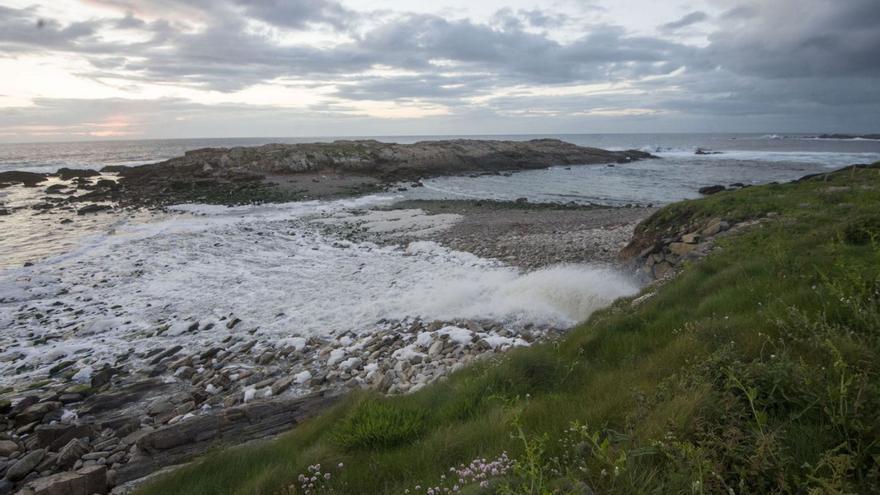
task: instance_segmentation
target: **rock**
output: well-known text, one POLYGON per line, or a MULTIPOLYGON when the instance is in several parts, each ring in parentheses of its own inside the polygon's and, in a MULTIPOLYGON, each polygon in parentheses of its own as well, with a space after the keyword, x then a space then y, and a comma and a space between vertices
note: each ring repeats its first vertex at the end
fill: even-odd
POLYGON ((77 215, 84 215, 92 213, 96 213, 102 211, 111 209, 111 205, 95 204, 91 204, 83 207, 77 210, 77 215))
POLYGON ((216 413, 201 415, 147 432, 136 443, 139 452, 143 454, 142 461, 130 463, 118 468, 118 482, 123 483, 165 466, 182 462, 202 453, 211 445, 219 441, 232 444, 246 440, 253 440, 286 431, 294 425, 323 411, 338 399, 335 395, 316 393, 307 396, 290 399, 254 402, 221 410, 216 413))
POLYGON ((167 413, 174 409, 174 404, 168 400, 164 398, 160 398, 154 402, 148 407, 147 412, 150 416, 155 416, 167 413))
POLYGON ((8 469, 5 478, 10 481, 19 481, 23 479, 42 461, 46 454, 46 450, 42 449, 38 449, 29 453, 20 459, 8 469))
POLYGON ((696 244, 700 242, 701 238, 700 234, 695 233, 692 233, 688 234, 682 235, 681 242, 688 244, 696 244))
POLYGON ((48 194, 58 194, 65 190, 67 186, 63 184, 54 184, 45 188, 45 192, 48 194))
POLYGON ((728 230, 730 226, 726 221, 719 219, 714 219, 701 231, 701 235, 709 237, 716 235, 721 232, 728 230))
POLYGON ((47 174, 19 171, 9 171, 5 172, 0 172, 0 183, 20 183, 28 187, 34 187, 36 184, 47 180, 47 174))
POLYGON ((81 457, 84 461, 93 460, 97 460, 108 457, 111 453, 107 451, 98 451, 96 452, 92 452, 85 454, 81 457))
POLYGON ((272 395, 278 395, 288 389, 295 379, 295 376, 287 376, 280 379, 273 383, 271 387, 272 395))
POLYGON ((654 265, 653 270, 654 277, 658 279, 662 278, 672 271, 673 267, 672 264, 665 260, 661 262, 654 265))
POLYGON ((22 425, 34 422, 40 422, 48 414, 58 409, 62 406, 61 402, 48 401, 31 405, 16 416, 15 421, 16 425, 22 425))
MULTIPOLYGON (((149 363, 151 365, 155 365, 159 363, 166 358, 172 356, 178 352, 182 349, 182 345, 176 345, 161 352, 154 357, 149 363)), ((197 328, 198 323, 195 323, 197 328)))
POLYGON ((18 451, 19 449, 18 445, 14 442, 10 440, 0 440, 0 457, 9 457, 14 452, 18 451))
POLYGON ((50 425, 41 425, 37 426, 34 435, 37 440, 36 448, 46 448, 52 451, 56 451, 69 443, 72 439, 81 438, 89 438, 92 434, 92 427, 88 425, 77 425, 54 424, 50 425))
POLYGON ((389 371, 390 372, 383 373, 379 372, 374 376, 372 384, 373 388, 381 392, 384 392, 390 389, 394 382, 393 378, 393 372, 389 371))
POLYGON ((4 495, 11 494, 13 491, 14 487, 13 483, 9 482, 9 481, 4 479, 0 479, 0 495, 4 495))
POLYGON ((175 372, 175 376, 176 376, 185 380, 189 380, 191 378, 195 375, 195 369, 190 366, 182 366, 175 372))
POLYGON ((76 178, 83 178, 99 176, 100 172, 94 170, 88 169, 80 169, 64 168, 60 168, 56 173, 57 176, 63 180, 68 180, 76 178))
POLYGON ((442 350, 444 346, 444 342, 438 339, 433 342, 429 348, 428 351, 429 356, 435 356, 439 355, 442 350))
POLYGON ((83 468, 75 472, 60 473, 30 481, 23 490, 23 493, 35 495, 90 495, 107 493, 107 470, 105 466, 96 465, 83 468))
POLYGON ((88 453, 89 449, 88 445, 78 438, 74 438, 63 447, 60 449, 56 463, 61 468, 66 469, 72 466, 84 455, 88 453))
POLYGON ((714 185, 712 186, 703 187, 698 189, 698 192, 703 195, 710 195, 725 191, 727 189, 722 185, 714 185))
POLYGON ((685 256, 697 248, 697 244, 689 244, 681 242, 672 242, 668 247, 671 253, 681 257, 685 256))
POLYGON ((91 387, 96 389, 101 387, 106 384, 109 383, 116 370, 110 367, 106 367, 94 373, 93 374, 90 381, 91 387))

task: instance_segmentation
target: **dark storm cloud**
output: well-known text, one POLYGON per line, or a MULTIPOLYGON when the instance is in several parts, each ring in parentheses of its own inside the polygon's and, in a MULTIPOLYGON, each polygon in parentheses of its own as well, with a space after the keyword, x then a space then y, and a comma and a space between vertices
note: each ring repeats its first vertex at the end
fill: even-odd
MULTIPOLYGON (((587 112, 591 108, 638 108, 660 113, 731 116, 836 116, 877 108, 880 97, 877 81, 880 71, 880 8, 876 0, 789 0, 729 2, 727 11, 712 17, 698 10, 657 28, 667 36, 634 35, 621 26, 592 23, 547 11, 502 9, 486 23, 427 14, 355 12, 332 0, 191 0, 89 0, 116 9, 119 16, 68 24, 42 17, 39 9, 0 7, 0 53, 44 52, 80 54, 95 68, 86 77, 192 86, 223 91, 234 91, 267 81, 292 80, 302 84, 333 86, 341 103, 321 103, 330 111, 346 112, 345 100, 426 101, 442 103, 454 111, 473 111, 470 97, 489 97, 501 87, 514 96, 490 99, 485 108, 500 112, 541 108, 551 112, 587 112), (533 85, 548 86, 626 81, 640 91, 591 97, 517 94, 508 88, 533 85), (335 31, 340 38, 334 44, 280 41, 264 29, 253 29, 253 19, 273 26, 273 31, 300 33, 317 26, 335 31), (710 32, 707 46, 690 45, 675 39, 674 32, 698 23, 710 32), (105 28, 140 31, 142 42, 108 43, 99 35, 105 28), (584 34, 564 41, 548 32, 561 26, 584 34)), ((159 106, 167 112, 179 112, 183 102, 175 101, 159 106)))
POLYGON ((880 5, 877 0, 848 0, 844 2, 825 0, 778 0, 773 2, 757 2, 739 7, 749 9, 755 14, 745 19, 739 17, 722 22, 721 29, 710 36, 711 45, 707 49, 707 55, 720 65, 736 72, 767 78, 880 76, 880 5))
POLYGON ((673 31, 702 22, 708 19, 710 17, 704 12, 700 11, 696 11, 688 14, 675 21, 661 25, 661 29, 665 31, 673 31))

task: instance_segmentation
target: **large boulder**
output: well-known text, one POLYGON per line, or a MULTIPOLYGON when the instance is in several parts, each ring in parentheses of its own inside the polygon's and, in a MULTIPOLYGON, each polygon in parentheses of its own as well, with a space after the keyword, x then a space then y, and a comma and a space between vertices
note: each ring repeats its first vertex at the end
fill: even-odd
POLYGON ((83 441, 75 437, 60 449, 56 462, 58 467, 65 469, 75 465, 76 461, 89 452, 89 446, 83 441))
POLYGON ((91 426, 87 425, 57 424, 39 425, 35 429, 36 447, 41 448, 47 448, 52 451, 57 451, 68 443, 73 439, 87 437, 91 436, 92 432, 91 426))
POLYGON ((0 457, 9 457, 13 453, 19 450, 19 448, 16 442, 9 440, 0 440, 0 457))
POLYGON ((712 186, 708 186, 699 188, 698 193, 704 195, 710 195, 725 191, 727 189, 721 185, 714 185, 712 186))
POLYGON ((29 187, 33 187, 37 184, 46 180, 47 180, 47 175, 42 173, 27 172, 21 171, 8 171, 6 172, 0 172, 0 183, 20 183, 29 187))
POLYGON ((88 169, 82 169, 60 168, 57 172, 58 177, 64 180, 69 180, 75 178, 93 177, 101 175, 100 172, 94 170, 88 169))
POLYGON ((28 483, 21 491, 22 495, 83 495, 106 494, 108 490, 107 483, 107 471, 105 466, 95 465, 83 468, 75 472, 65 472, 37 479, 28 483))
POLYGON ((36 422, 42 421, 46 415, 59 409, 62 405, 60 402, 50 401, 33 404, 31 405, 18 414, 15 419, 15 424, 19 426, 38 421, 36 422))
POLYGON ((8 469, 5 478, 10 481, 15 482, 23 479, 42 461, 46 454, 45 449, 39 449, 29 453, 20 459, 8 469))

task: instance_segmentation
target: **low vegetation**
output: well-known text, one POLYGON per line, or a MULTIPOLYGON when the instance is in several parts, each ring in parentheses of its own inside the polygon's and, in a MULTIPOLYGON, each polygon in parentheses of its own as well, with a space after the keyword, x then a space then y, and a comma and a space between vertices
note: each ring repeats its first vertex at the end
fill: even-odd
POLYGON ((717 217, 734 221, 764 219, 746 232, 720 240, 712 255, 686 267, 677 278, 659 287, 649 287, 637 300, 621 300, 570 332, 564 339, 508 353, 497 360, 483 362, 409 396, 385 398, 369 393, 356 393, 322 416, 269 443, 219 451, 143 489, 141 494, 407 493, 529 493, 872 493, 880 486, 880 184, 880 164, 789 184, 754 187, 665 207, 644 226, 659 232, 678 222, 717 217))

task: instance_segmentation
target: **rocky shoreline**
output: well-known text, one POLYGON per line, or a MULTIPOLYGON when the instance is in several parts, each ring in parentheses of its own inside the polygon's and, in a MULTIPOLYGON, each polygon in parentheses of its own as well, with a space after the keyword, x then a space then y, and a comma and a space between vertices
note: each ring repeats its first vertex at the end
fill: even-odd
POLYGON ((55 174, 24 172, 0 172, 0 188, 17 183, 34 188, 53 178, 74 183, 50 184, 45 193, 52 194, 43 204, 48 208, 72 202, 110 202, 123 206, 144 206, 151 207, 192 202, 219 204, 237 204, 339 198, 385 190, 403 181, 419 188, 421 179, 447 175, 472 174, 499 174, 558 165, 624 163, 656 157, 638 150, 612 151, 579 146, 554 139, 520 141, 462 140, 428 141, 411 144, 384 143, 372 140, 293 144, 270 144, 256 147, 210 148, 189 151, 183 156, 157 163, 132 167, 118 166, 105 167, 99 171, 62 169, 55 174), (66 199, 55 195, 69 195, 66 199))
MULTIPOLYGON (((68 494, 127 493, 147 475, 194 458, 217 444, 239 443, 274 435, 325 409, 349 389, 371 389, 384 394, 412 393, 477 359, 489 359, 509 349, 556 336, 566 329, 474 319, 424 321, 418 318, 377 322, 370 332, 345 332, 325 337, 297 336, 275 340, 259 333, 260 321, 247 321, 231 313, 217 319, 192 317, 157 326, 146 332, 156 343, 147 349, 120 351, 111 361, 90 359, 87 348, 55 363, 45 374, 0 389, 0 493, 68 494), (212 346, 175 345, 174 338, 203 332, 219 335, 212 346)), ((623 162, 647 156, 625 152, 605 152, 549 140, 528 143, 454 141, 441 144, 389 145, 372 142, 347 142, 328 145, 271 145, 257 149, 199 150, 182 158, 143 168, 96 171, 63 169, 54 174, 0 173, 0 184, 21 184, 29 199, 15 209, 31 210, 49 222, 64 224, 80 219, 107 218, 146 206, 211 199, 230 204, 292 197, 269 183, 270 178, 290 181, 286 188, 307 187, 309 197, 336 197, 388 186, 392 181, 470 170, 479 159, 481 173, 500 173, 502 167, 525 168, 563 163, 623 162), (332 154, 343 144, 371 157, 370 165, 332 154), (304 165, 292 157, 323 150, 304 165), (248 172, 229 164, 230 157, 247 165, 248 172), (303 170, 281 170, 279 163, 292 163, 303 170)), ((617 252, 625 245, 638 222, 655 210, 648 208, 604 208, 570 205, 534 205, 523 202, 412 201, 384 208, 319 215, 308 220, 342 243, 362 242, 399 246, 428 241, 528 270, 565 262, 614 263, 617 252)), ((38 322, 47 329, 77 310, 59 296, 42 304, 23 302, 14 309, 12 322, 38 322)), ((83 327, 60 328, 30 337, 36 345, 40 339, 64 339, 65 333, 93 332, 100 339, 102 320, 83 327)), ((27 372, 24 356, 6 352, 0 358, 18 372, 27 372)), ((106 316, 123 315, 123 309, 107 301, 106 316)))

